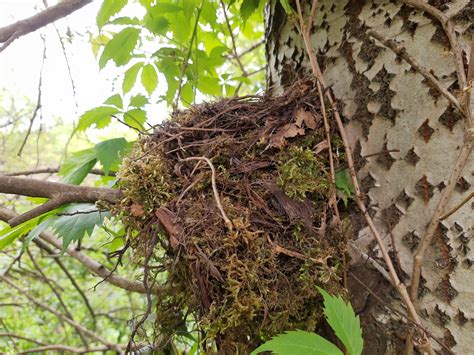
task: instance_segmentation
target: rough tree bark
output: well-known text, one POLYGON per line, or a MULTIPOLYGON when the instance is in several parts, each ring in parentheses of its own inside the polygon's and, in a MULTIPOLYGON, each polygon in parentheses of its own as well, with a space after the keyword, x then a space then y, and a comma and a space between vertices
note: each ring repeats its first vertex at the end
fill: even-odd
MULTIPOLYGON (((461 90, 453 54, 449 41, 439 21, 432 16, 414 8, 418 1, 389 1, 321 0, 317 8, 311 39, 326 80, 339 101, 358 166, 359 175, 370 211, 400 267, 399 274, 409 286, 413 265, 413 255, 431 219, 460 152, 468 123, 449 100, 447 91, 459 99, 461 90), (396 55, 394 51, 369 35, 369 30, 374 30, 387 39, 395 39, 417 63, 430 71, 446 90, 444 94, 421 75, 420 70, 396 55), (383 152, 367 159, 362 156, 383 152)), ((472 265, 473 259, 473 206, 469 201, 451 215, 441 221, 424 259, 421 285, 416 302, 419 314, 428 330, 454 352, 460 354, 472 353, 474 346, 474 289, 472 265)), ((302 40, 293 20, 291 20, 274 0, 269 7, 266 18, 266 47, 268 59, 268 83, 273 93, 277 94, 299 74, 311 71, 302 40)), ((432 1, 428 3, 444 13, 454 25, 465 61, 469 58, 474 18, 474 5, 470 0, 432 1)), ((383 328, 374 323, 367 325, 366 338, 370 339, 366 353, 381 354, 389 352, 394 337, 383 338, 382 330, 390 329, 395 323, 383 314, 380 307, 373 313, 377 322, 386 324, 383 328)), ((473 195, 471 186, 474 173, 474 160, 471 154, 462 172, 448 206, 447 211, 473 195)), ((377 249, 364 222, 354 228, 358 246, 370 255, 376 255, 377 249)), ((374 287, 376 283, 371 279, 364 279, 367 285, 374 287)), ((305 12, 309 14, 309 5, 306 1, 305 12)))

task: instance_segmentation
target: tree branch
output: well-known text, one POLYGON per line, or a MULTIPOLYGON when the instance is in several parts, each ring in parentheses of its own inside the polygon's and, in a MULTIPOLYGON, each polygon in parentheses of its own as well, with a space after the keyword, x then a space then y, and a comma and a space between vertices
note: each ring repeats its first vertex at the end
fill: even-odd
POLYGON ((115 350, 121 353, 121 349, 120 345, 114 344, 110 342, 81 325, 71 319, 63 314, 59 312, 55 309, 43 303, 34 297, 29 293, 18 286, 9 279, 2 275, 0 275, 0 281, 3 281, 11 287, 15 289, 24 296, 37 306, 43 309, 48 312, 54 314, 58 318, 62 320, 70 325, 78 331, 83 333, 93 339, 107 346, 111 350, 115 350))
POLYGON ((56 5, 52 6, 41 12, 35 15, 4 27, 0 29, 0 43, 4 43, 2 47, 0 47, 0 52, 10 45, 15 40, 22 36, 33 32, 70 14, 88 4, 92 2, 92 0, 63 0, 56 5))
MULTIPOLYGON (((73 258, 77 260, 94 274, 105 279, 104 280, 117 287, 124 289, 128 291, 146 294, 146 290, 142 283, 128 280, 115 274, 111 274, 111 271, 104 266, 84 253, 75 249, 76 248, 69 246, 65 252, 73 258)), ((62 241, 57 238, 52 234, 45 231, 39 235, 40 240, 52 245, 61 251, 62 248, 62 241)), ((16 213, 3 207, 0 207, 0 220, 7 221, 18 215, 16 213)), ((159 287, 155 287, 151 289, 151 294, 159 294, 159 287)))
MULTIPOLYGON (((44 168, 42 169, 29 170, 23 171, 6 173, 1 173, 5 176, 25 176, 39 174, 52 174, 60 172, 60 168, 44 168)), ((93 169, 88 173, 95 175, 106 176, 105 172, 103 170, 97 169, 93 169)), ((109 172, 108 175, 109 176, 115 177, 117 175, 113 172, 109 172)))
POLYGON ((122 196, 122 192, 116 189, 79 186, 54 182, 33 179, 5 176, 0 176, 0 193, 13 194, 32 197, 41 197, 50 199, 46 203, 8 221, 11 226, 15 226, 28 220, 59 207, 59 206, 70 203, 94 203, 100 200, 114 203, 120 200, 122 196))

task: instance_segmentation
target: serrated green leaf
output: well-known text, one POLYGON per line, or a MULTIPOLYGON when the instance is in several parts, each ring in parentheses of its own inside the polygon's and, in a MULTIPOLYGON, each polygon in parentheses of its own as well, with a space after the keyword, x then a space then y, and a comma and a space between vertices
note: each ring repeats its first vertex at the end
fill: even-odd
POLYGON ((142 84, 150 96, 153 93, 157 86, 158 82, 158 76, 156 72, 155 68, 152 64, 148 64, 143 67, 143 69, 141 75, 141 80, 142 84))
POLYGON ((122 97, 118 94, 117 94, 110 96, 104 103, 104 104, 109 105, 111 105, 121 109, 123 108, 123 102, 122 97))
POLYGON ((65 161, 61 166, 58 175, 62 176, 61 182, 66 183, 78 185, 84 180, 87 175, 92 169, 97 161, 96 151, 92 148, 72 153, 65 161))
POLYGON ((80 118, 78 124, 76 128, 77 131, 83 131, 90 127, 90 126, 95 125, 95 128, 103 128, 110 124, 111 120, 111 116, 120 113, 120 110, 115 107, 107 106, 99 106, 88 111, 83 114, 80 118))
POLYGON ((0 250, 4 249, 4 248, 12 243, 17 239, 27 234, 41 222, 46 220, 59 211, 59 209, 55 209, 39 216, 33 218, 21 224, 14 227, 7 226, 0 231, 0 250))
POLYGON ((110 170, 116 171, 123 157, 128 150, 131 145, 123 138, 116 138, 101 142, 95 145, 95 151, 98 161, 102 164, 104 171, 107 176, 110 170))
POLYGON ((144 106, 149 103, 148 99, 143 95, 139 94, 134 96, 130 99, 130 106, 138 108, 140 108, 144 106))
POLYGON ((144 124, 146 121, 146 112, 141 109, 138 108, 127 111, 124 115, 124 121, 130 126, 140 131, 144 131, 144 124))
POLYGON ((99 60, 99 67, 102 69, 106 64, 109 60, 113 60, 117 66, 123 65, 129 62, 132 57, 132 53, 138 41, 140 30, 132 27, 128 27, 117 33, 113 37, 107 44, 104 48, 103 52, 99 60))
POLYGON ((132 18, 128 17, 118 17, 111 21, 109 21, 109 24, 114 25, 140 25, 140 23, 141 23, 139 19, 135 17, 132 18))
POLYGON ((243 1, 240 7, 240 14, 243 21, 245 23, 252 14, 256 11, 259 6, 260 2, 259 0, 243 0, 243 1))
POLYGON ((274 337, 269 341, 260 346, 250 354, 254 355, 265 351, 269 351, 279 355, 292 355, 296 354, 301 355, 342 355, 343 353, 332 343, 314 333, 297 330, 295 331, 289 331, 283 334, 278 335, 274 337))
POLYGON ((362 330, 361 330, 359 317, 355 315, 354 311, 349 303, 346 303, 340 296, 338 297, 332 296, 322 289, 318 287, 317 288, 322 295, 324 299, 324 310, 328 323, 334 331, 336 335, 341 341, 349 353, 351 355, 360 355, 363 349, 363 345, 362 330))
POLYGON ((59 236, 63 238, 63 253, 71 242, 81 240, 86 233, 90 236, 96 226, 100 226, 106 217, 110 219, 110 212, 99 212, 94 204, 76 204, 70 206, 63 211, 64 215, 57 216, 57 217, 51 227, 57 234, 59 236))
POLYGON ((100 8, 96 18, 96 21, 99 28, 106 24, 109 19, 116 14, 127 4, 128 0, 103 0, 103 2, 101 8, 100 8))
POLYGON ((139 62, 130 67, 125 73, 124 75, 124 79, 122 85, 122 89, 124 93, 125 94, 129 92, 133 87, 136 81, 137 76, 139 71, 143 66, 144 64, 143 62, 139 62))

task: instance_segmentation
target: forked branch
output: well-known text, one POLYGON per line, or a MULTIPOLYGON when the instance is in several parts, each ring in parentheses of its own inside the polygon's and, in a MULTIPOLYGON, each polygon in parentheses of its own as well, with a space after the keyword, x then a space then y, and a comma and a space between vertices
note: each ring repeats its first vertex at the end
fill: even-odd
POLYGON ((12 227, 66 204, 73 203, 94 203, 100 200, 112 203, 118 202, 122 196, 122 192, 116 189, 79 186, 48 181, 0 175, 0 193, 20 195, 23 196, 49 198, 47 202, 19 216, 12 218, 8 222, 12 227))

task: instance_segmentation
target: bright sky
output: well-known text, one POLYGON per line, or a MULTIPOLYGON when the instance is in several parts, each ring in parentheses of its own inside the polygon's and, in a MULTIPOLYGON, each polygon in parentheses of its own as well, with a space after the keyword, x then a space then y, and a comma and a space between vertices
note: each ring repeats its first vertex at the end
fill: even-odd
MULTIPOLYGON (((47 120, 52 115, 59 115, 66 121, 77 119, 79 114, 103 102, 109 95, 112 86, 107 81, 107 72, 100 73, 89 43, 87 31, 94 28, 95 18, 100 2, 93 2, 65 19, 56 22, 56 27, 63 38, 70 28, 73 38, 70 44, 67 39, 63 40, 70 65, 76 90, 76 98, 74 96, 65 58, 57 32, 52 25, 20 38, 14 42, 0 54, 0 89, 7 89, 9 93, 18 97, 25 96, 36 102, 38 83, 43 51, 43 42, 41 35, 46 36, 46 58, 43 75, 42 99, 43 107, 43 119, 47 120)), ((32 15, 44 8, 43 1, 39 0, 0 0, 0 27, 7 25, 32 15)), ((53 5, 56 1, 49 0, 49 5, 53 5)))

